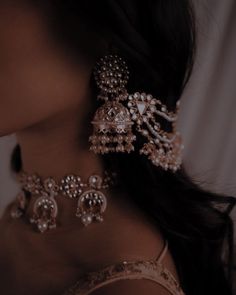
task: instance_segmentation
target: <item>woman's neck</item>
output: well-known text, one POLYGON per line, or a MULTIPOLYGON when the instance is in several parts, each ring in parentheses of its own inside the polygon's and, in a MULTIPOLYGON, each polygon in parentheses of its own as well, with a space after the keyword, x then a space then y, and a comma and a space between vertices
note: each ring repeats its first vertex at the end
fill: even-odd
MULTIPOLYGON (((17 138, 21 148, 21 153, 23 166, 23 170, 29 173, 36 173, 43 177, 53 177, 58 180, 67 174, 75 173, 85 178, 94 173, 103 173, 103 168, 100 157, 89 151, 88 136, 83 130, 83 128, 79 128, 81 123, 75 111, 63 115, 59 115, 44 122, 17 133, 17 138)), ((85 126, 84 130, 88 130, 88 126, 85 126)))
MULTIPOLYGON (((74 110, 66 114, 56 116, 47 121, 36 125, 17 133, 17 137, 21 150, 23 169, 26 173, 37 173, 43 179, 48 177, 52 177, 57 181, 61 180, 65 175, 72 174, 79 175, 85 183, 89 176, 93 174, 103 175, 104 172, 102 162, 99 156, 89 151, 88 134, 86 134, 87 126, 80 128, 81 123, 77 115, 78 111, 74 110)), ((78 199, 73 200, 63 197, 64 198, 57 198, 58 207, 60 212, 56 220, 63 226, 73 224, 77 225, 81 222, 75 216, 78 199)), ((30 217, 33 212, 34 197, 30 202, 26 214, 30 217)))

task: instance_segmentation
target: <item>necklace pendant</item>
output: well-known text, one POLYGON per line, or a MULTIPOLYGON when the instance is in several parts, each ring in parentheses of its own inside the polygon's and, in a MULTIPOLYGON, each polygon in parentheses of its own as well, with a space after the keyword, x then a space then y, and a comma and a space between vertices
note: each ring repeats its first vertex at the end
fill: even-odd
POLYGON ((43 234, 46 230, 56 228, 56 218, 58 214, 58 207, 53 195, 50 196, 42 196, 36 199, 36 200, 33 207, 33 216, 30 220, 31 223, 35 223, 37 226, 38 230, 43 234))
POLYGON ((85 191, 80 197, 78 201, 76 216, 81 218, 81 222, 86 226, 93 222, 94 219, 102 223, 103 219, 103 218, 102 214, 105 210, 107 206, 107 201, 105 196, 101 191, 90 189, 92 190, 85 191))
POLYGON ((89 177, 89 186, 90 188, 83 193, 80 197, 78 201, 77 209, 76 214, 77 217, 81 218, 82 223, 86 226, 92 223, 94 219, 97 221, 102 222, 103 218, 102 213, 106 210, 107 204, 107 200, 105 196, 100 190, 102 187, 102 180, 100 176, 96 175, 93 175, 89 177))

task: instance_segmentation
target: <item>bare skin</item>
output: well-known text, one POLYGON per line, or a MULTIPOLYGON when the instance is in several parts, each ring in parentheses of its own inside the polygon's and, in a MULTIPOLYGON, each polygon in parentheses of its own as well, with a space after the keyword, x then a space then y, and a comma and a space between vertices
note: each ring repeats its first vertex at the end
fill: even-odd
MULTIPOLYGON (((74 62, 56 43, 49 33, 42 17, 38 12, 28 6, 13 4, 18 1, 5 1, 9 4, 0 4, 0 33, 1 55, 0 90, 0 136, 16 133, 17 138, 22 150, 23 169, 29 173, 36 172, 43 177, 54 176, 57 180, 68 173, 78 173, 81 177, 86 178, 93 173, 102 173, 103 169, 101 158, 88 151, 87 141, 88 127, 84 122, 92 101, 96 99, 91 92, 90 79, 94 61, 81 58, 81 62, 74 62)), ((60 213, 58 219, 60 226, 56 229, 43 234, 36 233, 25 219, 12 220, 9 214, 11 203, 0 221, 0 254, 1 292, 6 295, 14 294, 23 295, 29 294, 40 295, 59 294, 75 282, 81 273, 124 260, 156 258, 163 248, 163 238, 159 230, 150 223, 141 211, 134 207, 128 200, 125 193, 118 195, 111 190, 107 192, 108 198, 108 207, 104 217, 104 222, 94 224, 84 227, 75 215, 76 201, 72 201, 65 198, 58 198, 60 213)), ((163 261, 178 280, 178 277, 171 254, 168 252, 163 261)), ((32 203, 28 213, 32 212, 32 203)))

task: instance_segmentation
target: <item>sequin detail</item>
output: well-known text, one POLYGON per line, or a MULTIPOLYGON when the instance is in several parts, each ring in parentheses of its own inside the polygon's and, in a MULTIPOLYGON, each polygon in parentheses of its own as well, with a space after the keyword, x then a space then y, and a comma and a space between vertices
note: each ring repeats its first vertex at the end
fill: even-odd
POLYGON ((63 295, 87 295, 99 288, 112 282, 124 279, 148 279, 156 282, 162 286, 166 289, 173 295, 185 295, 180 285, 170 271, 160 262, 156 260, 138 260, 134 261, 123 261, 123 262, 108 266, 98 271, 90 272, 80 277, 76 284, 66 291, 63 295))

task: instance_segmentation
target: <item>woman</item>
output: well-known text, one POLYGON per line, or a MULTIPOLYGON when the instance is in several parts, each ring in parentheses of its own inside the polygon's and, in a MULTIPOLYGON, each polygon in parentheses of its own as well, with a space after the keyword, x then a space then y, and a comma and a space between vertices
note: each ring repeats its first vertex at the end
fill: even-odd
POLYGON ((180 144, 174 125, 177 103, 190 75, 194 56, 195 40, 194 18, 189 1, 181 0, 127 1, 111 0, 97 1, 51 0, 47 1, 27 0, 7 0, 0 3, 1 76, 0 91, 0 136, 16 133, 18 144, 12 155, 12 167, 23 190, 6 209, 0 223, 1 231, 0 250, 1 294, 22 294, 110 294, 200 294, 231 294, 232 248, 232 221, 229 214, 235 202, 233 198, 214 194, 200 188, 189 178, 179 160, 180 144), (145 117, 149 95, 160 97, 161 102, 154 98, 155 113, 158 104, 162 104, 158 123, 157 116, 151 121, 157 126, 153 133, 147 133, 133 115, 137 110, 140 119, 145 117), (164 157, 156 156, 159 151, 157 141, 151 140, 154 135, 158 138, 173 135, 177 140, 170 143, 166 141, 164 157), (145 92, 143 101, 138 100, 136 92, 145 92), (215 204, 225 203, 225 210, 219 210, 215 204), (164 133, 156 135, 160 123, 164 133), (132 94, 128 104, 126 91, 132 94), (174 113, 166 113, 165 106, 174 113), (96 223, 92 214, 98 214, 96 223), (106 101, 96 101, 98 96, 106 101))

